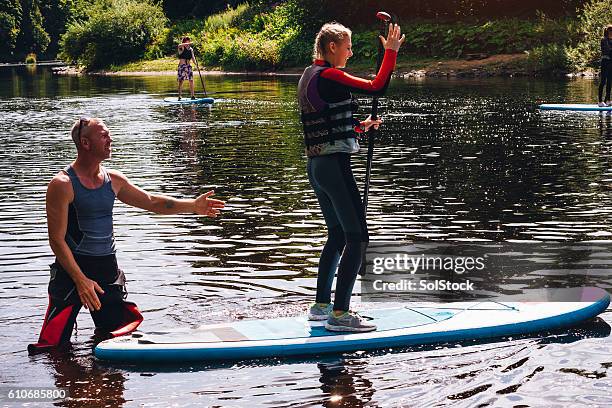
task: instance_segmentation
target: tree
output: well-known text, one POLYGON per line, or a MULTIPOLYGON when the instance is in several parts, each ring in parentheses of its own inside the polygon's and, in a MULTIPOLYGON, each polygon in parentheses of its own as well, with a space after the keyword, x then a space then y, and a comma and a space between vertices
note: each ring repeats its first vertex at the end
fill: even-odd
POLYGON ((47 54, 52 57, 56 56, 58 49, 58 44, 60 36, 66 31, 66 27, 70 19, 82 9, 84 8, 82 1, 74 0, 46 0, 40 4, 40 11, 44 20, 44 29, 49 34, 50 40, 49 46, 47 50, 47 54))
POLYGON ((585 4, 580 13, 579 25, 581 32, 581 39, 578 44, 574 47, 569 48, 568 53, 574 69, 581 71, 590 67, 597 68, 601 56, 600 45, 600 41, 603 36, 603 30, 605 26, 612 23, 612 11, 609 0, 591 0, 585 4))
POLYGON ((183 0, 179 1, 173 0, 163 0, 163 9, 167 17, 171 19, 205 17, 222 10, 230 6, 235 8, 238 4, 246 2, 244 0, 183 0))
POLYGON ((68 26, 66 32, 61 36, 60 45, 61 49, 60 56, 67 61, 77 63, 88 68, 100 68, 115 64, 125 63, 143 58, 147 49, 163 33, 167 20, 159 3, 153 0, 100 0, 93 5, 88 14, 88 18, 71 22, 68 26))
POLYGON ((20 30, 17 40, 17 52, 20 54, 26 54, 29 52, 33 52, 37 54, 41 54, 45 52, 49 44, 50 40, 49 34, 45 31, 43 23, 43 17, 40 10, 39 0, 21 0, 22 16, 20 30))
POLYGON ((19 34, 22 15, 22 10, 19 0, 3 0, 0 4, 0 57, 4 60, 8 60, 12 57, 16 47, 18 34, 19 34))

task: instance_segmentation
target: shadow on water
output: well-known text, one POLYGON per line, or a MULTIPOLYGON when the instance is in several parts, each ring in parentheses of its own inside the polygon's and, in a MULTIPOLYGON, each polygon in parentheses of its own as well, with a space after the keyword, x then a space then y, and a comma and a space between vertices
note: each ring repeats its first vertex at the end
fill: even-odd
POLYGON ((96 401, 103 401, 105 406, 120 407, 127 402, 124 395, 126 378, 121 370, 98 366, 90 354, 82 355, 81 350, 75 350, 69 344, 59 349, 30 357, 31 362, 49 367, 53 374, 55 387, 67 390, 69 398, 54 402, 55 406, 74 408, 86 406, 98 406, 96 401))

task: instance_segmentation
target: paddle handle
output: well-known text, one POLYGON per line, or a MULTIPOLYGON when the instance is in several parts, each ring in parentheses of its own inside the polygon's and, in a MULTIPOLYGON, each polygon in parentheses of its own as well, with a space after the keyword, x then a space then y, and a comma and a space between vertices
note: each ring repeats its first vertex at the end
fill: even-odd
MULTIPOLYGON (((366 173, 364 185, 363 199, 362 200, 364 209, 364 213, 367 213, 369 189, 370 185, 372 164, 373 158, 374 146, 378 130, 372 126, 368 132, 368 146, 366 166, 366 173)), ((385 36, 387 25, 391 18, 388 13, 382 12, 377 13, 377 17, 380 21, 380 35, 385 36)), ((378 48, 376 73, 380 70, 384 54, 384 48, 382 43, 379 39, 378 48)), ((374 97, 372 102, 371 113, 371 120, 378 120, 378 97, 374 97)))

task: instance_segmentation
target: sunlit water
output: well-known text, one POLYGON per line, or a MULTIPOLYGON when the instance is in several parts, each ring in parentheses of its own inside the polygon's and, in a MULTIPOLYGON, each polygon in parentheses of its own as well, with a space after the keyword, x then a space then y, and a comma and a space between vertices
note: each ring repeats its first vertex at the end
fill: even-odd
MULTIPOLYGON (((213 77, 206 84, 218 100, 213 108, 165 106, 161 101, 175 86, 173 77, 105 78, 54 78, 46 71, 6 68, 0 71, 0 335, 1 382, 5 384, 69 387, 72 398, 57 405, 74 406, 294 406, 612 406, 612 347, 609 312, 579 328, 523 338, 291 360, 271 360, 175 367, 139 367, 102 364, 91 356, 93 323, 82 310, 71 349, 50 355, 27 356, 26 345, 36 340, 47 303, 48 266, 53 260, 46 238, 44 198, 47 181, 74 158, 75 150, 67 133, 72 122, 82 115, 102 117, 113 133, 113 158, 106 164, 125 173, 134 183, 150 191, 188 198, 212 189, 228 204, 220 219, 208 219, 189 215, 157 216, 116 203, 115 228, 120 266, 127 272, 129 296, 145 314, 142 330, 185 327, 238 319, 302 314, 314 297, 317 262, 326 231, 306 175, 295 95, 297 78, 213 77)), ((385 125, 376 148, 368 215, 371 240, 457 240, 473 238, 501 242, 509 240, 571 240, 608 239, 612 234, 611 159, 612 153, 612 116, 603 114, 538 112, 537 102, 591 102, 596 91, 593 81, 489 80, 394 82, 382 102, 385 125)), ((354 158, 355 174, 361 186, 364 174, 365 153, 354 158)), ((607 272, 597 277, 597 285, 609 288, 612 280, 607 272)), ((518 291, 529 286, 529 279, 517 282, 518 291)), ((355 298, 356 308, 370 307, 355 298)))

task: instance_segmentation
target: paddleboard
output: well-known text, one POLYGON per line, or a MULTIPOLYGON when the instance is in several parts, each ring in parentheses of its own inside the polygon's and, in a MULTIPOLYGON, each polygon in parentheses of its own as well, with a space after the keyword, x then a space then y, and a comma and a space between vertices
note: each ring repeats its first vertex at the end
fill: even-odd
POLYGON ((301 356, 449 342, 533 333, 574 325, 605 311, 611 300, 606 291, 596 288, 574 288, 570 289, 559 289, 570 295, 561 298, 573 300, 565 302, 510 302, 478 301, 441 304, 433 303, 424 304, 412 303, 403 307, 373 310, 362 313, 378 326, 376 331, 364 333, 330 332, 324 328, 325 322, 308 321, 306 316, 290 317, 262 320, 249 320, 203 326, 198 329, 143 333, 139 332, 101 342, 95 348, 96 357, 103 360, 121 362, 144 363, 201 361, 221 361, 273 357, 301 356))
POLYGON ((541 104, 538 109, 545 110, 549 110, 572 111, 612 111, 612 106, 602 107, 597 106, 599 105, 593 104, 541 104))
POLYGON ((180 100, 179 101, 177 97, 166 97, 168 98, 164 98, 164 102, 170 104, 213 104, 215 100, 214 99, 209 97, 203 98, 190 99, 190 97, 184 97, 180 100))

